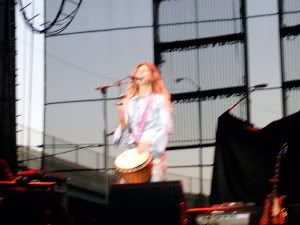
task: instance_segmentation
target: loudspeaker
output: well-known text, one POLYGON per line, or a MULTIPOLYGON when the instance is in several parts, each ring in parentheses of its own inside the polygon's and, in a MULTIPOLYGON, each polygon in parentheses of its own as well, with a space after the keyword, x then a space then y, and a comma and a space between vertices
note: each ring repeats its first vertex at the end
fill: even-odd
POLYGON ((110 218, 108 220, 111 225, 121 224, 123 225, 127 224, 134 225, 140 224, 147 225, 183 225, 187 224, 185 198, 182 189, 182 185, 180 181, 163 181, 165 182, 142 183, 114 184, 110 187, 108 209, 110 218))
POLYGON ((0 224, 11 225, 23 224, 38 225, 48 224, 57 225, 71 225, 73 220, 71 216, 64 207, 62 201, 64 197, 61 193, 57 193, 53 191, 41 190, 32 190, 20 189, 23 187, 20 186, 10 190, 5 191, 1 191, 0 196, 0 224))

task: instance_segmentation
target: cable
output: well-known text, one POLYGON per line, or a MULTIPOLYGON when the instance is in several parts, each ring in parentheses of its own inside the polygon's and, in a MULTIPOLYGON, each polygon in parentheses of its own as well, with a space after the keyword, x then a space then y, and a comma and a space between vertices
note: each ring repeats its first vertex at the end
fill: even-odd
POLYGON ((33 2, 29 3, 28 4, 24 6, 22 0, 19 0, 20 12, 21 10, 24 19, 26 23, 34 32, 41 33, 45 33, 45 35, 52 35, 60 33, 68 27, 74 18, 78 11, 82 2, 82 0, 78 0, 78 2, 67 0, 62 0, 58 10, 54 18, 51 22, 43 22, 45 23, 39 25, 39 27, 43 26, 42 30, 36 26, 33 21, 34 19, 40 15, 40 12, 34 15, 33 13, 30 19, 26 14, 25 10, 33 4, 33 8, 32 12, 34 12, 34 6, 33 2), (64 10, 66 6, 66 2, 71 2, 73 7, 76 7, 72 10, 68 9, 68 13, 65 13, 64 10), (55 29, 54 30, 55 27, 59 27, 55 29))

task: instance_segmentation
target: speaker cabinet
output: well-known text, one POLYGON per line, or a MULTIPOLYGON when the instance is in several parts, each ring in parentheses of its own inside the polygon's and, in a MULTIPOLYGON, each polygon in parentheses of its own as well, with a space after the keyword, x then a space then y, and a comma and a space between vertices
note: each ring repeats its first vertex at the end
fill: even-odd
POLYGON ((182 189, 182 185, 180 181, 167 181, 163 182, 126 184, 114 184, 110 187, 108 209, 110 218, 108 220, 111 225, 121 224, 123 225, 127 224, 134 225, 140 224, 147 225, 183 225, 187 224, 185 198, 182 189))
POLYGON ((71 216, 64 207, 62 201, 64 197, 61 193, 57 193, 52 191, 32 190, 23 190, 18 187, 20 189, 6 191, 5 193, 0 193, 0 224, 7 225, 27 224, 34 225, 43 225, 47 224, 56 225, 71 225, 72 220, 71 216))

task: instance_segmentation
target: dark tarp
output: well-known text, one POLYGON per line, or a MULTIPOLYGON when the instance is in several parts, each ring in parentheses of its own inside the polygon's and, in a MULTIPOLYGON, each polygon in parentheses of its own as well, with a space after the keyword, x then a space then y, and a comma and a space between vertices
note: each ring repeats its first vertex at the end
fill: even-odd
POLYGON ((262 205, 267 194, 271 192, 274 186, 270 182, 270 178, 274 177, 276 159, 284 143, 288 144, 287 152, 280 158, 281 165, 278 188, 278 194, 283 194, 287 195, 286 203, 300 203, 300 137, 299 133, 300 123, 300 111, 291 115, 272 122, 263 128, 255 128, 248 123, 226 112, 219 117, 216 138, 216 143, 210 202, 212 204, 217 204, 226 202, 239 201, 262 205))

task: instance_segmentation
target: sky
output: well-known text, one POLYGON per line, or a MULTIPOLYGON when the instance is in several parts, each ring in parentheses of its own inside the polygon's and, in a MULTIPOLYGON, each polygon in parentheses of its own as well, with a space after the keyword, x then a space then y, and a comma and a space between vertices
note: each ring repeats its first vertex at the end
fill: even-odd
MULTIPOLYGON (((17 95, 20 100, 18 106, 18 114, 21 114, 18 124, 23 124, 30 127, 38 132, 43 132, 44 82, 44 34, 32 33, 28 26, 25 25, 24 20, 18 9, 16 13, 17 25, 17 48, 19 53, 17 57, 18 75, 17 79, 20 85, 17 91, 17 95), (33 59, 33 64, 31 61, 31 56, 33 59), (32 70, 32 75, 29 74, 32 70), (28 115, 30 112, 31 116, 28 115)), ((254 85, 258 83, 267 83, 269 87, 278 87, 280 81, 278 37, 278 20, 276 15, 271 16, 248 18, 248 30, 249 34, 248 39, 249 63, 250 85, 254 85)), ((253 122, 258 126, 263 127, 271 121, 281 116, 281 108, 273 108, 273 104, 268 105, 267 99, 281 94, 274 91, 257 91, 251 95, 252 108, 253 112, 251 113, 253 122), (263 101, 256 100, 264 97, 263 101)), ((277 9, 277 0, 267 0, 263 1, 257 0, 252 0, 247 2, 248 16, 260 15, 276 13, 277 9)), ((42 1, 34 1, 35 12, 41 13, 41 19, 43 14, 42 10, 43 6, 42 1)), ((28 9, 27 14, 30 14, 30 9, 28 9)), ((17 9, 20 7, 17 4, 17 9)))
MULTIPOLYGON (((42 144, 41 139, 42 137, 41 132, 43 132, 44 97, 44 45, 44 36, 38 33, 32 32, 29 26, 27 26, 20 10, 20 5, 16 4, 16 24, 17 22, 16 34, 17 42, 16 40, 17 57, 16 59, 17 75, 16 79, 18 84, 16 91, 16 95, 19 100, 16 107, 17 115, 17 130, 19 130, 17 140, 19 144, 28 143, 35 146, 42 144), (31 129, 31 135, 26 135, 29 131, 31 129)), ((35 12, 41 12, 42 6, 40 1, 33 1, 39 3, 34 5, 35 12)), ((27 4, 24 0, 23 6, 27 4)), ((28 16, 30 16, 31 11, 29 11, 28 16)))
MULTIPOLYGON (((247 22, 248 28, 248 47, 250 86, 262 83, 268 83, 268 88, 264 90, 258 90, 252 93, 250 97, 251 105, 251 120, 254 125, 258 127, 263 127, 274 120, 281 118, 282 114, 281 103, 281 89, 272 89, 280 86, 279 40, 278 31, 278 19, 276 15, 252 17, 252 16, 277 13, 277 0, 247 0, 248 18, 247 22)), ((18 142, 36 146, 42 144, 42 133, 44 129, 44 52, 44 34, 33 33, 25 23, 20 12, 16 10, 17 26, 17 75, 17 82, 20 84, 17 89, 17 98, 21 100, 17 104, 17 114, 21 115, 17 119, 18 126, 23 132, 18 132, 18 142), (30 135, 26 135, 29 131, 28 126, 31 130, 30 135)), ((131 52, 131 59, 130 63, 122 61, 125 56, 120 55, 119 66, 122 69, 113 68, 106 70, 101 68, 101 72, 96 68, 85 68, 84 72, 89 74, 86 79, 91 79, 89 84, 91 93, 86 93, 88 98, 89 96, 100 97, 99 93, 95 93, 93 88, 100 84, 100 80, 96 84, 93 75, 102 73, 102 77, 109 76, 116 76, 121 74, 128 75, 134 62, 140 58, 134 52, 140 53, 139 50, 146 46, 137 46, 135 51, 123 49, 124 52, 131 52)), ((63 64, 73 65, 75 71, 83 68, 76 65, 76 61, 69 61, 74 53, 71 51, 64 53, 64 59, 58 58, 54 50, 50 48, 48 53, 52 56, 51 61, 59 60, 63 64)), ((115 54, 109 52, 109 49, 97 49, 96 45, 96 49, 88 48, 82 48, 82 54, 88 54, 93 51, 105 60, 106 54, 115 54)), ((40 12, 42 16, 42 1, 34 1, 35 12, 40 12)), ((141 56, 151 59, 153 52, 148 46, 141 56)), ((129 7, 134 7, 134 3, 149 3, 149 0, 139 1, 135 1, 127 0, 132 3, 129 7)), ((122 0, 123 5, 117 9, 121 13, 126 5, 122 0)), ((93 18, 88 18, 88 25, 93 26, 93 18)), ((69 45, 68 41, 62 38, 55 41, 65 41, 65 46, 69 45)), ((146 30, 142 32, 146 36, 152 36, 146 30)), ((104 15, 109 16, 109 13, 104 11, 98 15, 104 15)), ((138 11, 138 16, 142 17, 145 13, 138 11)), ((69 79, 66 75, 62 73, 63 79, 69 79)), ((125 45, 120 42, 120 47, 125 45)), ((84 22, 81 26, 87 26, 84 22)), ((118 38, 116 35, 110 38, 118 38)), ((71 129, 70 134, 75 131, 71 129)), ((82 98, 85 99, 84 93, 82 98)))

